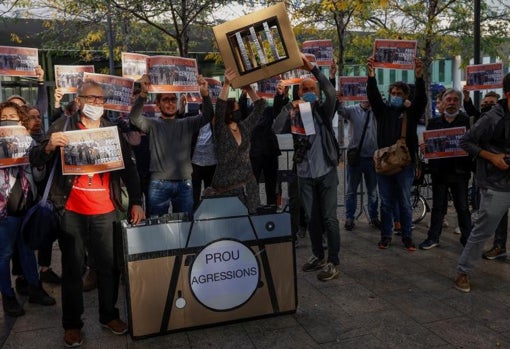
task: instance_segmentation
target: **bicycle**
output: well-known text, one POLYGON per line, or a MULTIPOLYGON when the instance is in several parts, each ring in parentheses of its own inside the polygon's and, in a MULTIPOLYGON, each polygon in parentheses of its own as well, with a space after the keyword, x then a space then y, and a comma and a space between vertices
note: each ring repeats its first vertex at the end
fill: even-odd
POLYGON ((431 210, 426 197, 422 193, 424 188, 429 190, 430 184, 426 167, 426 164, 422 163, 420 173, 418 177, 414 179, 413 184, 411 191, 412 222, 414 224, 421 222, 426 216, 427 212, 431 210))

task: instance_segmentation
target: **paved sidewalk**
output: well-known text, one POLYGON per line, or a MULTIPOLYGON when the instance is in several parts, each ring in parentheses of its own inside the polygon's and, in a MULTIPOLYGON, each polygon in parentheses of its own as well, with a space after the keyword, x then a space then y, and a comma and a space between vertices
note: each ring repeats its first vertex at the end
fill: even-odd
MULTIPOLYGON (((449 217, 450 227, 444 229, 440 247, 425 251, 409 252, 403 249, 399 237, 395 236, 389 250, 377 250, 378 232, 363 221, 358 221, 354 230, 350 232, 345 231, 341 220, 341 274, 339 279, 323 283, 317 280, 315 273, 303 273, 299 269, 309 255, 309 241, 305 238, 297 249, 298 308, 295 314, 177 333, 134 341, 128 336, 115 336, 100 327, 97 317, 97 295, 95 291, 85 294, 84 335, 84 348, 315 348, 510 348, 510 261, 489 261, 481 260, 472 278, 472 292, 467 295, 453 289, 456 262, 462 248, 453 230, 455 225, 452 213, 449 217)), ((0 348, 62 348, 63 331, 60 325, 60 288, 49 285, 44 286, 58 301, 57 306, 45 307, 25 302, 26 315, 14 320, 5 316, 0 308, 0 348)), ((415 227, 415 243, 421 242, 426 236, 426 220, 415 227)), ((55 246, 54 269, 58 270, 59 252, 55 246)), ((119 305, 125 318, 123 289, 119 305)))

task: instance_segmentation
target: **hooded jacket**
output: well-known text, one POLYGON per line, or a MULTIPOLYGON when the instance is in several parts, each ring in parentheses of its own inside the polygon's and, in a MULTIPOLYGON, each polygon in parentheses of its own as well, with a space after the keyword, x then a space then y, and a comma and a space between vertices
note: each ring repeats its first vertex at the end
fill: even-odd
POLYGON ((489 161, 479 156, 480 152, 484 150, 494 153, 501 153, 510 154, 510 113, 507 99, 502 99, 489 111, 484 114, 470 129, 461 139, 461 147, 476 158, 476 182, 479 187, 497 191, 510 192, 510 169, 506 170, 501 170, 495 166, 489 161))

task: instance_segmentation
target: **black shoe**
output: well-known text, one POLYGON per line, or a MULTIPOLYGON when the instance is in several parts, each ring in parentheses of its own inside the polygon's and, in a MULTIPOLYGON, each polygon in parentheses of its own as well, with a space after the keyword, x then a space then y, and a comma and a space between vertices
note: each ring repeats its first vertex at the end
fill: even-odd
POLYGON ((61 278, 50 268, 49 268, 45 271, 40 271, 40 281, 42 282, 54 284, 61 284, 61 278))
POLYGON ((16 317, 21 316, 25 314, 24 310, 19 303, 16 298, 16 296, 7 296, 6 294, 2 294, 2 299, 3 309, 5 314, 12 317, 16 317))
POLYGON ((427 239, 420 244, 419 243, 419 248, 424 250, 428 250, 433 248, 439 246, 439 243, 440 242, 428 239, 427 239))
POLYGON ((27 296, 29 291, 28 292, 29 285, 25 278, 22 276, 18 276, 15 281, 15 286, 16 292, 20 295, 27 296))
POLYGON ((322 269, 326 264, 326 260, 323 258, 317 258, 313 254, 303 266, 302 269, 304 272, 308 272, 322 269))
POLYGON ((46 291, 44 290, 40 284, 37 286, 29 285, 29 296, 28 300, 30 303, 34 303, 47 306, 56 304, 56 300, 52 297, 48 295, 46 291))

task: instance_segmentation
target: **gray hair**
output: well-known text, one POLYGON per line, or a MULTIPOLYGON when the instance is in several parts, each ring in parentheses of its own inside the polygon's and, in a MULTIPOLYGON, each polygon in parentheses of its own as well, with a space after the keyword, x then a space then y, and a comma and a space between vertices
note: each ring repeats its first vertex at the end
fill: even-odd
POLYGON ((460 101, 463 97, 462 92, 456 89, 450 88, 449 88, 445 90, 444 91, 442 95, 442 100, 445 100, 446 96, 450 94, 456 94, 460 101))
POLYGON ((91 87, 96 87, 101 89, 102 91, 103 87, 102 84, 99 83, 99 82, 89 79, 87 79, 82 82, 78 88, 77 93, 78 96, 82 94, 84 90, 85 90, 91 87))

